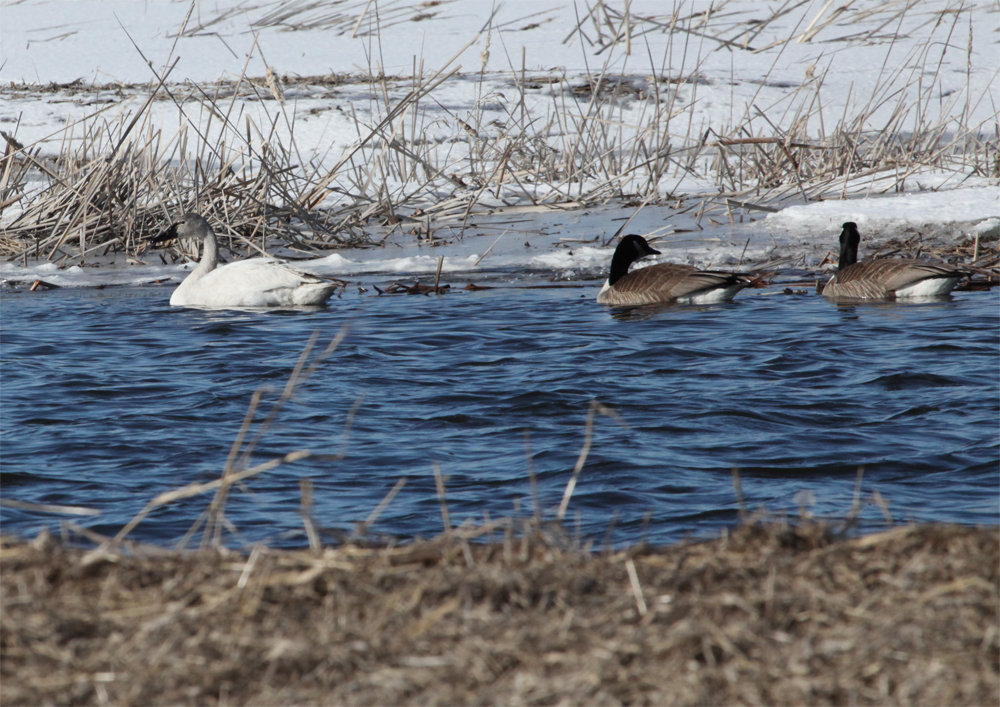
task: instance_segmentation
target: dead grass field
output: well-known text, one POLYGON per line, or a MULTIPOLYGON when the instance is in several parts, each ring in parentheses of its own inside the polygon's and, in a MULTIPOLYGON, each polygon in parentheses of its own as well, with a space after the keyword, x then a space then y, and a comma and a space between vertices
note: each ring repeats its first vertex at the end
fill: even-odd
POLYGON ((814 522, 795 527, 769 523, 747 525, 722 539, 660 547, 636 546, 624 551, 588 553, 557 533, 500 534, 487 542, 468 542, 458 532, 404 546, 371 548, 349 545, 313 552, 258 548, 249 555, 223 549, 187 552, 134 548, 130 552, 69 548, 46 535, 32 542, 7 539, 2 544, 2 661, 0 699, 6 705, 73 704, 697 704, 818 704, 997 705, 1000 688, 1000 636, 998 632, 999 530, 944 525, 904 526, 860 538, 841 538, 814 522))

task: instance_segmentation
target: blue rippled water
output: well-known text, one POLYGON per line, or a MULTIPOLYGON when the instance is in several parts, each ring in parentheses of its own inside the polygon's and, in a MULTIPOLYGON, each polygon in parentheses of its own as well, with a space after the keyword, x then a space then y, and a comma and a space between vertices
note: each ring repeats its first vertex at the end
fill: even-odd
MULTIPOLYGON (((571 526, 600 537, 614 520, 617 541, 667 541, 720 529, 738 518, 732 471, 738 466, 748 507, 795 514, 804 499, 815 514, 844 517, 851 505, 859 467, 864 467, 862 497, 878 490, 896 520, 996 523, 1000 512, 998 292, 961 294, 948 301, 908 304, 834 305, 815 295, 786 296, 745 293, 732 305, 621 312, 594 304, 596 288, 500 289, 425 297, 346 297, 324 310, 280 312, 203 311, 168 307, 168 288, 63 289, 3 296, 1 416, 3 498, 30 502, 91 506, 102 514, 74 520, 102 533, 114 533, 158 493, 218 476, 254 391, 264 383, 280 389, 314 330, 327 342, 349 320, 350 334, 283 412, 254 455, 258 463, 302 447, 326 455, 341 452, 348 413, 362 395, 343 459, 300 461, 256 477, 232 493, 226 515, 240 533, 232 541, 303 545, 299 479, 313 481, 315 521, 322 527, 350 532, 404 475, 410 481, 377 522, 374 531, 406 537, 439 533, 442 523, 431 464, 438 462, 446 478, 450 519, 530 513, 529 451, 543 507, 557 506, 582 446, 589 402, 595 398, 619 415, 596 417, 593 443, 568 513, 571 526)), ((170 543, 181 536, 207 506, 206 496, 159 508, 132 533, 139 539, 170 543)), ((59 518, 4 507, 3 531, 30 534, 42 526, 58 527, 59 518)), ((871 529, 884 522, 881 510, 869 504, 860 518, 871 529)))

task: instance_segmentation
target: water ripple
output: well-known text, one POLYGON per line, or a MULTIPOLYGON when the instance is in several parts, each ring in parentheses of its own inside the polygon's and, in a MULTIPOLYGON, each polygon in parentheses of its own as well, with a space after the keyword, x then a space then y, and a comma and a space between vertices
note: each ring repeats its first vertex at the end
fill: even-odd
MULTIPOLYGON (((411 536, 437 533, 442 524, 432 464, 441 465, 452 519, 533 512, 528 450, 542 508, 557 506, 584 441, 584 423, 593 398, 613 409, 618 418, 596 417, 591 451, 570 507, 570 522, 601 538, 614 517, 616 539, 665 541, 731 524, 738 515, 731 470, 739 467, 746 503, 797 513, 797 493, 807 489, 817 498, 812 512, 842 516, 850 507, 859 468, 864 468, 863 492, 879 490, 898 519, 997 522, 999 479, 997 293, 969 293, 941 303, 833 305, 818 297, 745 297, 729 305, 620 312, 597 306, 578 290, 493 290, 423 298, 387 297, 340 301, 326 310, 279 312, 217 312, 169 308, 163 288, 110 288, 104 292, 67 289, 3 299, 0 405, 3 495, 19 500, 98 507, 104 514, 89 523, 98 532, 114 533, 157 493, 218 476, 254 391, 263 384, 279 391, 314 330, 326 340, 351 320, 350 337, 289 404, 254 454, 258 463, 301 447, 331 455, 342 449, 348 412, 363 394, 343 460, 307 460, 256 478, 231 495, 227 513, 243 540, 302 543, 299 479, 313 480, 316 521, 348 533, 404 475, 410 482, 379 520, 377 531, 411 536)), ((181 536, 206 506, 203 498, 159 509, 135 531, 143 539, 167 541, 181 536)), ((28 531, 47 521, 22 510, 2 509, 5 532, 28 531)), ((881 511, 871 506, 862 512, 861 523, 883 523, 881 511)))

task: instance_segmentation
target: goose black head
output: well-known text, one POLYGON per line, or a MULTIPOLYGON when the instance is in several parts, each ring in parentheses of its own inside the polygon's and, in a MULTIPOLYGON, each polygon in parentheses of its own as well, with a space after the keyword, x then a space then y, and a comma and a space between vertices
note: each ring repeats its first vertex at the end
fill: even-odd
POLYGON ((860 235, 855 222, 846 222, 841 225, 843 229, 840 238, 840 255, 838 263, 838 270, 844 268, 857 262, 857 255, 860 242, 860 235))
POLYGON ((635 261, 650 255, 659 255, 660 251, 653 249, 643 237, 631 234, 623 237, 616 249, 612 259, 609 285, 613 285, 619 279, 628 273, 629 266, 635 261))

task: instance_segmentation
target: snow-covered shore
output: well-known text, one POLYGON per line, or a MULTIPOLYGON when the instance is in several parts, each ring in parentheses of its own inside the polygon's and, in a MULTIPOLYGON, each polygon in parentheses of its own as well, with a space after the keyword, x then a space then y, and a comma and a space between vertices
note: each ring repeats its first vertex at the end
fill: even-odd
MULTIPOLYGON (((76 121, 122 125, 140 111, 158 77, 169 73, 170 101, 161 96, 149 110, 149 124, 167 135, 191 125, 208 141, 225 137, 202 96, 214 87, 249 125, 267 126, 317 173, 332 168, 384 105, 412 89, 412 76, 461 65, 459 72, 432 92, 416 132, 441 171, 461 172, 475 157, 475 146, 455 139, 471 123, 484 133, 526 111, 552 141, 586 129, 566 119, 559 106, 573 104, 571 115, 585 115, 594 76, 615 77, 614 109, 598 116, 617 132, 610 141, 635 147, 649 126, 664 125, 662 142, 681 151, 710 133, 727 136, 736 128, 811 136, 863 114, 869 131, 891 128, 905 135, 940 125, 946 137, 962 133, 995 142, 1000 99, 996 32, 1000 3, 939 0, 916 3, 852 2, 838 9, 820 1, 769 8, 748 0, 665 4, 651 0, 608 4, 600 19, 582 3, 480 1, 355 3, 351 6, 221 0, 215 3, 25 0, 0 6, 0 126, 21 143, 52 157, 81 134, 76 121), (242 76, 266 77, 269 69, 283 91, 283 104, 266 90, 232 97, 232 84, 242 76)), ((643 208, 628 230, 661 236, 668 258, 703 265, 751 264, 795 256, 805 268, 819 266, 844 220, 858 221, 868 244, 915 233, 935 243, 956 241, 977 233, 994 239, 1000 212, 997 177, 937 163, 847 179, 817 201, 785 200, 775 213, 736 210, 737 216, 711 220, 673 213, 662 205, 643 208)), ((601 245, 635 209, 614 203, 573 210, 530 207, 552 185, 517 183, 485 204, 498 208, 458 239, 446 229, 438 234, 443 244, 431 249, 398 231, 379 249, 348 249, 302 265, 332 275, 431 273, 443 254, 445 272, 536 270, 598 277, 611 252, 601 245), (479 265, 474 264, 499 234, 507 233, 479 265)), ((11 280, 38 276, 63 285, 145 281, 180 268, 148 261, 128 274, 111 270, 2 262, 0 276, 11 280)), ((722 190, 718 170, 671 168, 657 179, 660 194, 708 198, 722 190)), ((9 223, 27 199, 0 213, 0 222, 9 223)))

